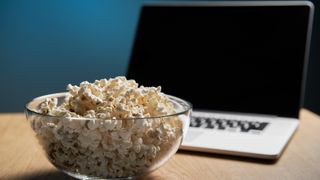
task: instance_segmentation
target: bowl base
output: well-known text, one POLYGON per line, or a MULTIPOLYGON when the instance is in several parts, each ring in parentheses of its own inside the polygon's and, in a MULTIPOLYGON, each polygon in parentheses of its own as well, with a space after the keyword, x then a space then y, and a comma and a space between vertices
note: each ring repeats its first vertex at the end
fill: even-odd
POLYGON ((136 177, 122 177, 108 178, 96 177, 88 176, 76 173, 68 172, 69 171, 60 170, 63 172, 68 175, 77 179, 86 180, 129 180, 136 179, 136 177))

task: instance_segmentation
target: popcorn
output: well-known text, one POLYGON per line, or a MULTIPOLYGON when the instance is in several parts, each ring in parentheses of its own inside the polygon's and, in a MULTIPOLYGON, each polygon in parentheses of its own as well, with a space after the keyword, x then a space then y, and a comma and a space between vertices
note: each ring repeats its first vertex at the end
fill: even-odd
POLYGON ((124 77, 116 77, 116 78, 96 80, 92 83, 85 81, 78 86, 68 85, 67 87, 68 93, 64 101, 59 106, 57 98, 47 99, 41 103, 38 110, 40 114, 50 115, 32 118, 32 126, 35 131, 40 142, 46 151, 51 162, 57 167, 69 172, 83 174, 95 177, 124 177, 135 176, 153 168, 179 146, 181 141, 183 124, 181 119, 176 116, 163 116, 176 114, 174 106, 167 96, 161 92, 161 87, 146 87, 140 86, 133 80, 128 80, 124 77))

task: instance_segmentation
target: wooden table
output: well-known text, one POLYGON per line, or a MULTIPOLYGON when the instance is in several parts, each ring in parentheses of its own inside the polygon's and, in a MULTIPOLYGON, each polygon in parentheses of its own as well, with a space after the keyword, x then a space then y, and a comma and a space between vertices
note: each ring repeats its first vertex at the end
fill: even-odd
MULTIPOLYGON (((236 157, 221 155, 180 151, 168 162, 164 166, 141 179, 239 179, 273 179, 271 180, 295 179, 299 180, 306 179, 320 179, 320 117, 306 110, 301 110, 301 123, 299 128, 283 154, 278 161, 271 161, 236 157)), ((55 169, 47 160, 41 152, 40 148, 26 121, 25 116, 21 113, 13 113, 9 114, 0 114, 0 179, 72 179, 72 178, 55 169)))

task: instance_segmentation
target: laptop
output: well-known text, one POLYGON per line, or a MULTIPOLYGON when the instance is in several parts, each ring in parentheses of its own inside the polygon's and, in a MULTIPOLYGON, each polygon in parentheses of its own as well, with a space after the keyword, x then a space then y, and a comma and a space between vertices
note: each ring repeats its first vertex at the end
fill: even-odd
POLYGON ((127 73, 127 77, 136 81, 145 86, 156 86, 161 85, 163 92, 185 99, 193 104, 193 112, 190 127, 180 149, 187 150, 209 152, 269 159, 278 159, 299 125, 299 111, 302 106, 310 41, 313 12, 313 3, 306 1, 296 1, 238 2, 184 2, 147 4, 142 7, 127 73))

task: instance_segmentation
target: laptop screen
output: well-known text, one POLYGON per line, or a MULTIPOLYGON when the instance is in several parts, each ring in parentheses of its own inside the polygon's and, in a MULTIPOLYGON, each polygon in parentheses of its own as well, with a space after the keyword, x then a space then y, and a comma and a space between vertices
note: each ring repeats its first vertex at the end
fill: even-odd
POLYGON ((267 114, 290 117, 298 117, 301 95, 309 14, 310 8, 305 6, 183 6, 144 6, 141 12, 127 76, 131 79, 135 79, 140 84, 146 86, 156 86, 161 85, 164 93, 180 97, 189 101, 193 104, 195 110, 208 110, 249 113, 267 114))

